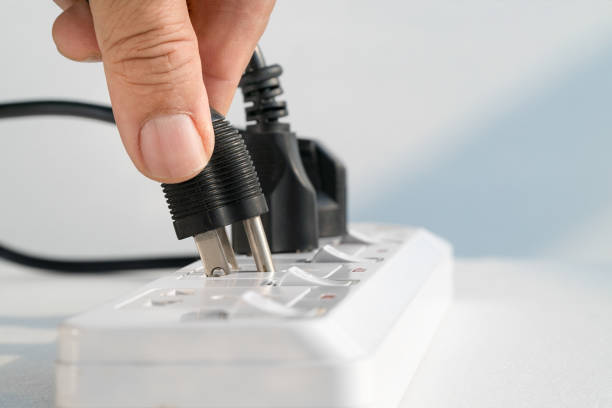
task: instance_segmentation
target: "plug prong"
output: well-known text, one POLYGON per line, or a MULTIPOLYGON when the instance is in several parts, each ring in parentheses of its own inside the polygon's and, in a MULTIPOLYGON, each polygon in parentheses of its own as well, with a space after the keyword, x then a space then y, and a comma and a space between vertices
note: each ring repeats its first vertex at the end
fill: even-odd
POLYGON ((194 236, 195 242, 203 264, 206 276, 222 276, 230 273, 231 269, 226 256, 218 230, 212 230, 198 234, 194 236))
POLYGON ((255 263, 258 271, 263 272, 275 272, 275 270, 272 259, 271 254, 263 225, 259 216, 249 218, 243 221, 243 224, 255 263))
POLYGON ((226 258, 233 269, 237 269, 239 268, 235 253, 231 245, 225 228, 219 228, 217 230, 220 241, 226 258))

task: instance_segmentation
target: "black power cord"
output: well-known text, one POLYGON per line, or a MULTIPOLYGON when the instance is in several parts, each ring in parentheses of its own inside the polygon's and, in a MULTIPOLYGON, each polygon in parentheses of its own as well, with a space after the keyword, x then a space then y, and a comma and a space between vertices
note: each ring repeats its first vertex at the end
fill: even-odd
POLYGON ((71 101, 49 100, 34 101, 20 102, 0 104, 0 118, 13 118, 31 116, 68 116, 92 119, 110 123, 115 123, 114 117, 111 107, 95 104, 84 103, 71 101))
POLYGON ((182 256, 169 257, 149 258, 117 259, 111 260, 71 260, 55 258, 54 259, 31 255, 5 247, 0 242, 0 258, 29 267, 43 269, 47 271, 62 273, 111 273, 132 270, 142 270, 181 267, 196 260, 196 257, 182 256))
MULTIPOLYGON (((123 271, 181 267, 196 260, 196 256, 185 256, 117 259, 111 260, 72 260, 35 256, 7 247, 0 243, 0 258, 23 265, 55 272, 66 273, 109 273, 123 271)), ((112 110, 109 106, 69 101, 49 100, 20 102, 0 104, 0 118, 13 118, 31 116, 51 115, 56 116, 68 116, 92 119, 110 123, 115 123, 112 110)))

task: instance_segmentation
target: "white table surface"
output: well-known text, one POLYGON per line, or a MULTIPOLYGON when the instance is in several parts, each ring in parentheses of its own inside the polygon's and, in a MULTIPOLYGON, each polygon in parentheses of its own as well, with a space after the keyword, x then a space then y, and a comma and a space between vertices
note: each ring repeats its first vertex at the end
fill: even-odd
MULTIPOLYGON (((612 267, 569 265, 547 261, 522 261, 498 259, 466 259, 456 261, 455 298, 404 398, 402 407, 577 407, 612 408, 612 267)), ((53 407, 56 326, 65 318, 118 296, 162 275, 163 270, 97 277, 57 275, 35 271, 0 261, 0 407, 53 407)))

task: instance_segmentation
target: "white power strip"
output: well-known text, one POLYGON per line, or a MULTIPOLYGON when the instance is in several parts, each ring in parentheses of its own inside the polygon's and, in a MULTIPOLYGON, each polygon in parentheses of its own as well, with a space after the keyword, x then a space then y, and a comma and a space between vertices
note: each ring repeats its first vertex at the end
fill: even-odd
POLYGON ((70 319, 60 328, 56 399, 58 407, 258 407, 275 408, 396 407, 428 346, 451 297, 452 251, 447 243, 424 230, 381 225, 361 224, 353 226, 352 234, 341 240, 331 240, 312 253, 275 255, 276 275, 256 272, 251 258, 239 257, 240 271, 223 277, 205 277, 199 261, 109 304, 70 319))

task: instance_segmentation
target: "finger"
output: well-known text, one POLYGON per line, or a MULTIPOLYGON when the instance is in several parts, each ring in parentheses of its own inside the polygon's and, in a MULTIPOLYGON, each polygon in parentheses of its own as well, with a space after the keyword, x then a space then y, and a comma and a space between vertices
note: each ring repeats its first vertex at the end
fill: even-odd
POLYGON ((214 141, 207 96, 203 80, 197 41, 189 16, 185 0, 90 0, 97 41, 100 48, 114 113, 122 140, 129 155, 138 169, 149 178, 164 182, 178 182, 193 177, 205 166, 212 152, 214 141))
MULTIPOLYGON (((53 38, 59 52, 67 58, 77 61, 101 61, 101 53, 96 40, 92 17, 89 6, 85 0, 79 0, 68 3, 64 3, 70 5, 65 10, 55 21, 52 31, 53 38)), ((58 2, 58 4, 65 4, 62 2, 58 2)))
POLYGON ((190 2, 190 10, 194 27, 198 38, 204 81, 211 105, 222 113, 226 113, 229 108, 241 76, 266 26, 274 5, 274 0, 197 0, 190 2))

